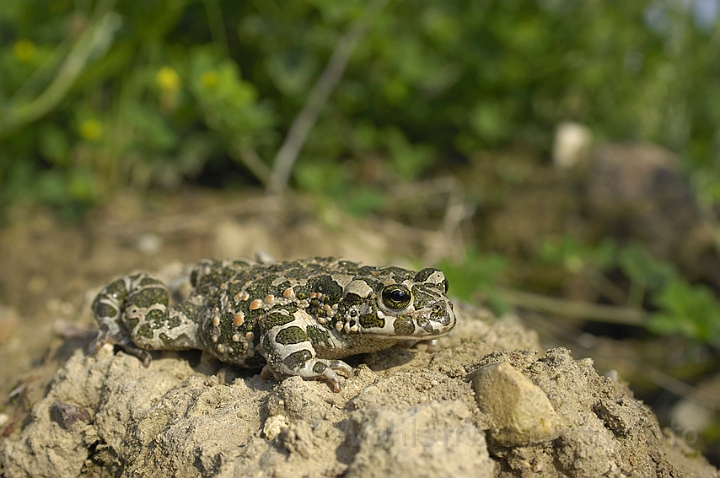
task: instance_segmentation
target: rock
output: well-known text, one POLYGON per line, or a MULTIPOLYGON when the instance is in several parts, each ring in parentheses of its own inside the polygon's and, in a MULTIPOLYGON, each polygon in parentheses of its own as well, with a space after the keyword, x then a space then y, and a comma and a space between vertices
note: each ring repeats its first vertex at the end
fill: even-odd
POLYGON ((490 415, 493 423, 490 433, 491 439, 505 446, 521 446, 553 440, 558 436, 562 426, 562 422, 543 391, 507 362, 502 362, 484 366, 470 374, 468 378, 472 381, 477 403, 481 411, 490 415))
POLYGON ((695 430, 698 434, 703 432, 713 424, 715 414, 713 410, 704 405, 687 398, 681 400, 673 406, 670 415, 674 426, 681 430, 695 430))
POLYGON ((362 477, 409 476, 418 477, 443 477, 472 476, 483 478, 494 477, 495 464, 490 458, 485 443, 484 433, 471 424, 471 412, 463 402, 436 402, 399 409, 386 409, 378 408, 356 411, 351 416, 357 435, 351 434, 349 439, 358 441, 359 445, 356 455, 345 476, 349 478, 362 477))
MULTIPOLYGON (((681 172, 680 159, 670 151, 652 144, 629 143, 625 144, 604 144, 593 151, 591 164, 585 181, 586 205, 589 214, 593 216, 599 230, 605 235, 611 234, 620 242, 635 240, 643 244, 658 259, 672 259, 683 264, 696 259, 713 246, 712 239, 712 228, 703 223, 691 185, 681 172)), ((694 269, 707 270, 699 264, 694 269)), ((717 268, 717 260, 712 263, 717 268)))
POLYGON ((57 400, 52 403, 50 410, 51 419, 67 430, 71 430, 76 421, 90 422, 91 418, 89 413, 86 409, 69 404, 57 400))
POLYGON ((557 169, 568 169, 585 160, 587 160, 593 140, 593 134, 587 126, 574 122, 567 121, 559 124, 557 127, 553 144, 552 155, 553 163, 557 169))

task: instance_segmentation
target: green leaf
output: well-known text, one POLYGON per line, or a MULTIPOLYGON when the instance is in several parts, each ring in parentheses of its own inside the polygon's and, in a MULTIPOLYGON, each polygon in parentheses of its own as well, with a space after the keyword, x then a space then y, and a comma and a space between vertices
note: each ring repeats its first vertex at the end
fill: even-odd
POLYGON ((673 266, 668 263, 655 260, 650 254, 646 248, 639 244, 635 243, 625 247, 620 251, 619 258, 619 265, 621 269, 631 280, 644 284, 646 287, 654 289, 660 288, 676 277, 676 272, 673 266))
POLYGON ((675 278, 656 296, 655 301, 660 310, 652 315, 648 324, 650 330, 663 335, 680 335, 704 342, 715 343, 720 342, 720 304, 711 290, 703 285, 692 285, 681 279, 675 278))
POLYGON ((474 249, 467 249, 465 259, 459 263, 446 260, 440 262, 437 267, 443 271, 450 285, 448 295, 471 302, 479 291, 488 292, 492 290, 496 278, 506 267, 506 257, 496 254, 482 254, 474 249))
POLYGON ((385 141, 388 147, 393 168, 400 178, 406 180, 412 180, 417 179, 422 172, 430 165, 436 157, 437 153, 435 149, 429 145, 425 144, 412 144, 398 128, 390 127, 384 132, 385 136, 385 141))

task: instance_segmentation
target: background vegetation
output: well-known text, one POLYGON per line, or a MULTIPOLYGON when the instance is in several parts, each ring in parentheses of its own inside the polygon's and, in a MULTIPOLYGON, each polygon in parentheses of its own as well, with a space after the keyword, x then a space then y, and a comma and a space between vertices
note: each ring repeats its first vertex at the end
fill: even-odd
MULTIPOLYGON (((300 189, 353 198, 360 211, 377 207, 378 197, 364 190, 374 181, 409 180, 453 162, 461 162, 478 150, 500 148, 511 143, 548 151, 556 123, 570 119, 588 124, 601 138, 652 140, 683 154, 689 173, 716 172, 720 92, 717 58, 719 38, 713 0, 616 2, 559 0, 439 1, 390 1, 375 18, 353 55, 342 79, 308 139, 292 178, 300 189), (383 178, 372 177, 363 167, 368 157, 381 158, 383 178)), ((244 183, 266 183, 271 160, 342 35, 365 11, 366 1, 235 2, 222 0, 153 0, 141 3, 111 0, 6 0, 0 13, 0 206, 23 200, 55 205, 70 215, 99 202, 121 188, 175 187, 208 171, 235 170, 234 180, 244 183)), ((701 181, 704 195, 717 196, 717 180, 701 181)))

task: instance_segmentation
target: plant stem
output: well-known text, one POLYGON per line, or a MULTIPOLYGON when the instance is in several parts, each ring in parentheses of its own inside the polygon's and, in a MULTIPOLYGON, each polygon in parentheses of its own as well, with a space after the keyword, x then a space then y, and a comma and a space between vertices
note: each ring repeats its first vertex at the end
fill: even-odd
POLYGON ((344 72, 355 47, 384 7, 388 0, 371 0, 360 17, 338 41, 329 61, 321 75, 313 87, 305 104, 294 120, 283 143, 277 153, 273 162, 274 166, 268 187, 268 194, 279 195, 283 193, 287 186, 293 167, 310 131, 314 126, 320 113, 344 72))
POLYGON ((545 296, 538 294, 497 287, 495 291, 498 296, 512 305, 529 309, 540 312, 545 312, 564 317, 582 320, 589 320, 644 327, 648 315, 645 311, 634 308, 575 302, 545 296))

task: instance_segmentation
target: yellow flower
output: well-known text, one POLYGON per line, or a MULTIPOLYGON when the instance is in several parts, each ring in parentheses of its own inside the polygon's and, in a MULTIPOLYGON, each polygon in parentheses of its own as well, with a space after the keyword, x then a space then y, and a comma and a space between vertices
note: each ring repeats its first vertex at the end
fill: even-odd
POLYGON ((203 72, 200 78, 201 83, 205 89, 211 89, 215 87, 218 81, 218 75, 216 70, 209 70, 204 72, 203 72))
POLYGON ((175 92, 179 90, 181 86, 181 81, 179 76, 177 72, 173 68, 165 66, 161 68, 156 75, 156 82, 161 89, 165 91, 171 92, 175 92))
POLYGON ((80 125, 80 135, 85 139, 89 141, 96 141, 102 136, 103 132, 103 126, 99 121, 90 119, 92 120, 84 120, 80 125))
POLYGON ((13 47, 14 53, 16 57, 20 62, 24 63, 28 63, 34 58, 36 50, 35 45, 31 40, 23 39, 16 42, 13 47))

